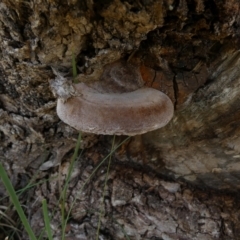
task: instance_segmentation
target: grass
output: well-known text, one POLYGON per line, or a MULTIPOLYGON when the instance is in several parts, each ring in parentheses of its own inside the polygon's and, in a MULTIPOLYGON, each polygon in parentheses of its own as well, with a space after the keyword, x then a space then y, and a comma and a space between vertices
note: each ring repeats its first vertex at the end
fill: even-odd
MULTIPOLYGON (((103 188, 103 192, 102 197, 100 209, 98 225, 96 235, 96 239, 98 239, 101 225, 101 219, 104 213, 104 199, 107 183, 109 171, 111 163, 112 154, 124 143, 129 140, 130 137, 128 137, 119 144, 114 147, 115 141, 115 137, 113 137, 112 147, 109 153, 94 169, 88 178, 84 183, 78 193, 75 197, 67 214, 65 211, 66 200, 67 200, 66 194, 72 172, 74 168, 74 164, 79 156, 79 151, 81 140, 81 134, 79 134, 77 142, 75 148, 68 171, 64 186, 61 192, 59 200, 62 220, 61 219, 62 227, 61 226, 62 234, 62 240, 66 239, 65 238, 66 227, 69 220, 71 212, 75 204, 78 197, 82 192, 88 182, 90 181, 97 171, 104 163, 107 159, 109 160, 103 188)), ((29 222, 18 199, 17 194, 23 194, 23 191, 26 191, 30 188, 41 183, 29 184, 24 188, 18 191, 15 191, 7 174, 1 163, 0 164, 0 175, 6 189, 23 225, 31 240, 35 240, 43 238, 41 236, 37 238, 30 226, 29 222)), ((42 203, 43 213, 45 226, 44 231, 47 235, 49 240, 53 239, 53 233, 52 235, 50 224, 51 218, 47 208, 46 198, 42 203)), ((14 227, 14 222, 9 218, 9 223, 7 227, 11 227, 14 231, 18 232, 17 228, 14 227)), ((49 181, 49 179, 40 182, 49 181)), ((2 215, 4 216, 4 212, 2 215)))
POLYGON ((78 136, 78 138, 74 152, 73 156, 72 157, 69 169, 64 186, 64 187, 61 193, 60 198, 61 211, 62 221, 62 239, 64 240, 65 238, 64 234, 65 236, 66 222, 67 224, 69 217, 69 213, 65 219, 65 212, 66 198, 66 194, 68 186, 73 169, 76 159, 77 159, 80 146, 81 142, 81 131, 78 136))
POLYGON ((14 205, 19 216, 23 225, 29 236, 31 240, 37 240, 37 239, 32 229, 24 212, 19 201, 16 193, 8 176, 6 172, 1 163, 0 164, 0 175, 3 183, 9 195, 11 200, 14 205))
MULTIPOLYGON (((97 230, 96 239, 99 239, 99 234, 101 225, 101 221, 103 213, 104 205, 105 194, 106 188, 108 177, 109 172, 111 163, 112 153, 109 157, 108 165, 106 174, 105 179, 103 193, 101 204, 101 210, 100 208, 99 218, 97 230)), ((113 151, 115 142, 115 134, 112 142, 112 145, 111 152, 113 151)))
POLYGON ((76 80, 77 72, 77 67, 75 55, 74 51, 72 51, 72 69, 73 77, 73 81, 75 84, 79 82, 76 80))
POLYGON ((45 198, 42 202, 43 213, 44 217, 45 228, 47 233, 48 239, 49 240, 53 240, 53 237, 50 225, 49 213, 48 212, 46 200, 45 198))
MULTIPOLYGON (((104 183, 101 202, 99 214, 99 217, 96 235, 96 239, 99 239, 99 235, 101 226, 101 220, 104 213, 104 202, 105 194, 110 167, 111 163, 112 155, 124 142, 128 141, 130 137, 128 137, 123 141, 115 147, 115 137, 114 135, 110 153, 98 164, 88 178, 84 183, 70 206, 69 211, 65 213, 65 209, 67 198, 67 191, 73 170, 76 162, 79 157, 79 152, 81 141, 81 133, 79 133, 77 141, 67 174, 64 185, 60 192, 59 203, 61 214, 61 230, 62 234, 61 239, 65 240, 65 235, 67 223, 69 222, 71 212, 76 202, 77 198, 82 192, 86 185, 92 178, 100 167, 102 166, 104 162, 108 159, 108 165, 104 183)), ((27 186, 21 190, 15 191, 9 178, 8 177, 6 172, 1 163, 0 164, 0 174, 2 181, 17 212, 23 226, 25 230, 28 234, 31 240, 37 240, 42 239, 44 232, 47 236, 49 240, 53 240, 53 234, 51 228, 51 216, 49 213, 46 199, 43 199, 42 204, 42 208, 44 220, 44 231, 37 237, 34 233, 27 218, 19 201, 18 197, 29 189, 33 187, 41 184, 50 180, 48 179, 34 183, 33 182, 36 178, 37 173, 33 177, 27 186)), ((1 225, 12 229, 18 234, 19 230, 15 227, 16 223, 3 212, 0 211, 0 215, 5 218, 8 222, 8 224, 0 224, 1 225)), ((75 55, 73 52, 72 57, 72 67, 74 83, 77 83, 75 79, 77 75, 77 69, 76 64, 75 55)), ((129 239, 125 233, 124 229, 122 228, 123 232, 127 239, 129 239)), ((53 216, 55 212, 53 212, 52 215, 53 216)), ((59 174, 60 177, 60 171, 59 174)))
MULTIPOLYGON (((2 230, 2 234, 9 235, 5 229, 10 229, 12 231, 13 235, 14 233, 20 238, 19 234, 20 234, 21 231, 17 228, 17 224, 9 215, 5 213, 8 209, 8 207, 2 206, 0 206, 0 229, 2 230)), ((0 240, 1 238, 2 240, 1 236, 2 237, 0 233, 0 240)), ((11 232, 10 235, 12 235, 11 232)))
MULTIPOLYGON (((0 205, 0 233, 1 231, 5 233, 5 236, 9 236, 8 240, 9 239, 13 239, 14 235, 15 235, 20 239, 21 239, 20 235, 21 231, 17 228, 22 224, 18 222, 20 221, 16 221, 12 219, 12 216, 8 216, 9 214, 9 210, 12 214, 13 210, 13 206, 16 210, 16 206, 14 204, 14 202, 10 202, 9 206, 4 206, 0 205), (6 224, 2 222, 6 222, 8 224, 6 224)), ((32 177, 27 185, 23 188, 16 191, 14 190, 16 195, 18 199, 24 194, 28 194, 26 192, 32 188, 42 185, 42 184, 55 179, 56 177, 48 179, 41 180, 35 183, 33 182, 37 175, 38 175, 38 170, 37 173, 32 177)), ((5 196, 0 199, 0 202, 2 202, 9 197, 5 196)), ((9 182, 7 183, 6 180, 2 179, 2 182, 5 182, 6 184, 11 184, 9 182)), ((0 176, 2 176, 2 172, 0 172, 0 176)), ((3 166, 1 170, 4 170, 3 166)), ((1 240, 1 235, 0 238, 1 240)))
MULTIPOLYGON (((110 156, 123 144, 131 138, 129 137, 128 137, 124 140, 114 148, 112 147, 112 148, 110 152, 95 168, 88 178, 84 183, 81 188, 80 187, 77 197, 76 195, 71 205, 66 218, 64 224, 62 231, 63 234, 65 233, 66 225, 67 225, 67 221, 70 217, 71 212, 75 204, 78 197, 82 192, 88 182, 90 181, 97 171, 110 156)), ((62 235, 62 240, 64 240, 64 236, 62 235)), ((113 146, 113 144, 111 145, 113 146)), ((115 140, 115 137, 114 138, 115 140)))

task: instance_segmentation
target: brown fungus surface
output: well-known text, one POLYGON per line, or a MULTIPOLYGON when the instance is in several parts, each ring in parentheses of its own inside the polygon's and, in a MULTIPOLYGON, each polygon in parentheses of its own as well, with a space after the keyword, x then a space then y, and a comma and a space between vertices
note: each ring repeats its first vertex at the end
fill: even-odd
MULTIPOLYGON (((80 131, 106 135, 139 135, 165 126, 171 119, 173 117, 174 108, 171 99, 166 95, 160 91, 152 88, 142 87, 136 90, 126 92, 99 92, 96 88, 90 87, 85 83, 82 82, 73 86, 78 94, 78 96, 71 97, 65 103, 62 99, 58 99, 58 103, 57 103, 57 113, 61 120, 80 131)), ((130 73, 128 74, 129 79, 123 79, 123 82, 132 83, 133 81, 137 82, 138 84, 142 82, 141 75, 140 74, 137 75, 140 79, 131 79, 136 76, 135 70, 136 71, 137 67, 132 66, 132 68, 129 67, 128 63, 126 63, 126 67, 119 61, 119 71, 116 71, 116 65, 118 62, 113 63, 116 72, 118 73, 118 75, 110 77, 113 80, 117 78, 116 84, 119 85, 119 82, 122 81, 121 77, 124 78, 124 74, 119 74, 119 71, 124 71, 127 69, 130 73), (133 74, 130 72, 133 71, 133 74)), ((109 65, 107 66, 106 71, 104 71, 102 77, 106 75, 106 71, 109 72, 109 65)), ((99 81, 96 86, 99 86, 99 81)))

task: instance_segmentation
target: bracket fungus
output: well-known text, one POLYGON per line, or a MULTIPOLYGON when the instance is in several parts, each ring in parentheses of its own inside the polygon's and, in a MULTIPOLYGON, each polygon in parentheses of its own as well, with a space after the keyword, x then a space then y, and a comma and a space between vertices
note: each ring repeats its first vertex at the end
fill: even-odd
POLYGON ((173 104, 169 97, 160 91, 152 88, 144 87, 142 78, 139 72, 138 67, 130 63, 121 61, 106 65, 99 82, 98 81, 90 86, 83 82, 73 85, 78 95, 69 98, 66 102, 59 98, 57 104, 57 114, 62 121, 80 131, 97 134, 116 135, 127 135, 131 136, 145 133, 165 126, 170 121, 173 116, 174 109, 173 104), (110 91, 106 89, 111 81, 115 89, 110 91), (123 88, 129 84, 131 85, 130 90, 123 88), (133 88, 134 81, 136 87, 133 88), (123 73, 127 71, 127 74, 123 73))

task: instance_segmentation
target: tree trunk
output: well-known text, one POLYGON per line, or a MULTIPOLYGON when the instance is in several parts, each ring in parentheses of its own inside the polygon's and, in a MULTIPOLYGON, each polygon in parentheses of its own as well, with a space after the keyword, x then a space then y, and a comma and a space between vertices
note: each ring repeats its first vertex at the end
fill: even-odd
MULTIPOLYGON (((240 4, 238 0, 209 1, 199 0, 144 0, 140 1, 122 0, 82 0, 65 0, 26 1, 2 0, 0 4, 0 47, 1 51, 0 70, 0 160, 8 173, 16 190, 24 188, 29 182, 39 183, 19 199, 27 206, 26 213, 36 234, 40 234, 43 228, 41 202, 43 198, 47 199, 50 213, 56 212, 51 221, 55 239, 60 239, 60 228, 61 214, 58 208, 58 200, 62 190, 78 135, 78 131, 60 121, 56 113, 56 99, 49 84, 55 79, 54 69, 70 82, 72 78, 72 60, 75 56, 79 76, 92 76, 99 77, 106 64, 122 59, 137 62, 145 84, 162 91, 170 97, 175 107, 174 117, 166 127, 126 140, 112 155, 112 161, 105 190, 104 184, 107 173, 108 160, 98 169, 88 182, 88 178, 97 166, 111 150, 113 137, 82 133, 81 149, 84 151, 75 163, 67 192, 66 211, 70 210, 71 204, 77 196, 66 231, 66 239, 96 239, 99 216, 101 212, 100 239, 240 239, 239 205, 237 198, 240 185, 240 55, 239 47, 240 21, 240 4)), ((116 137, 114 145, 115 147, 127 137, 116 137)), ((6 192, 1 183, 0 188, 0 196, 5 196, 6 192)), ((2 205, 8 205, 8 200, 2 200, 2 205)), ((21 239, 29 239, 24 232, 21 239)))

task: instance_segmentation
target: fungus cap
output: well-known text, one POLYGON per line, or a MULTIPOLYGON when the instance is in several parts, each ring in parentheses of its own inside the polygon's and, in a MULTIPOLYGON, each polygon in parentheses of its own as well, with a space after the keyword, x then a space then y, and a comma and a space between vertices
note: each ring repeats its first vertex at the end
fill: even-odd
POLYGON ((129 136, 142 134, 165 126, 170 121, 173 116, 174 110, 173 104, 169 97, 160 91, 152 88, 141 88, 134 91, 123 93, 100 93, 83 83, 74 84, 74 86, 79 95, 68 99, 65 103, 62 99, 58 99, 57 106, 57 114, 62 121, 80 131, 97 134, 116 135, 129 135, 129 136))

